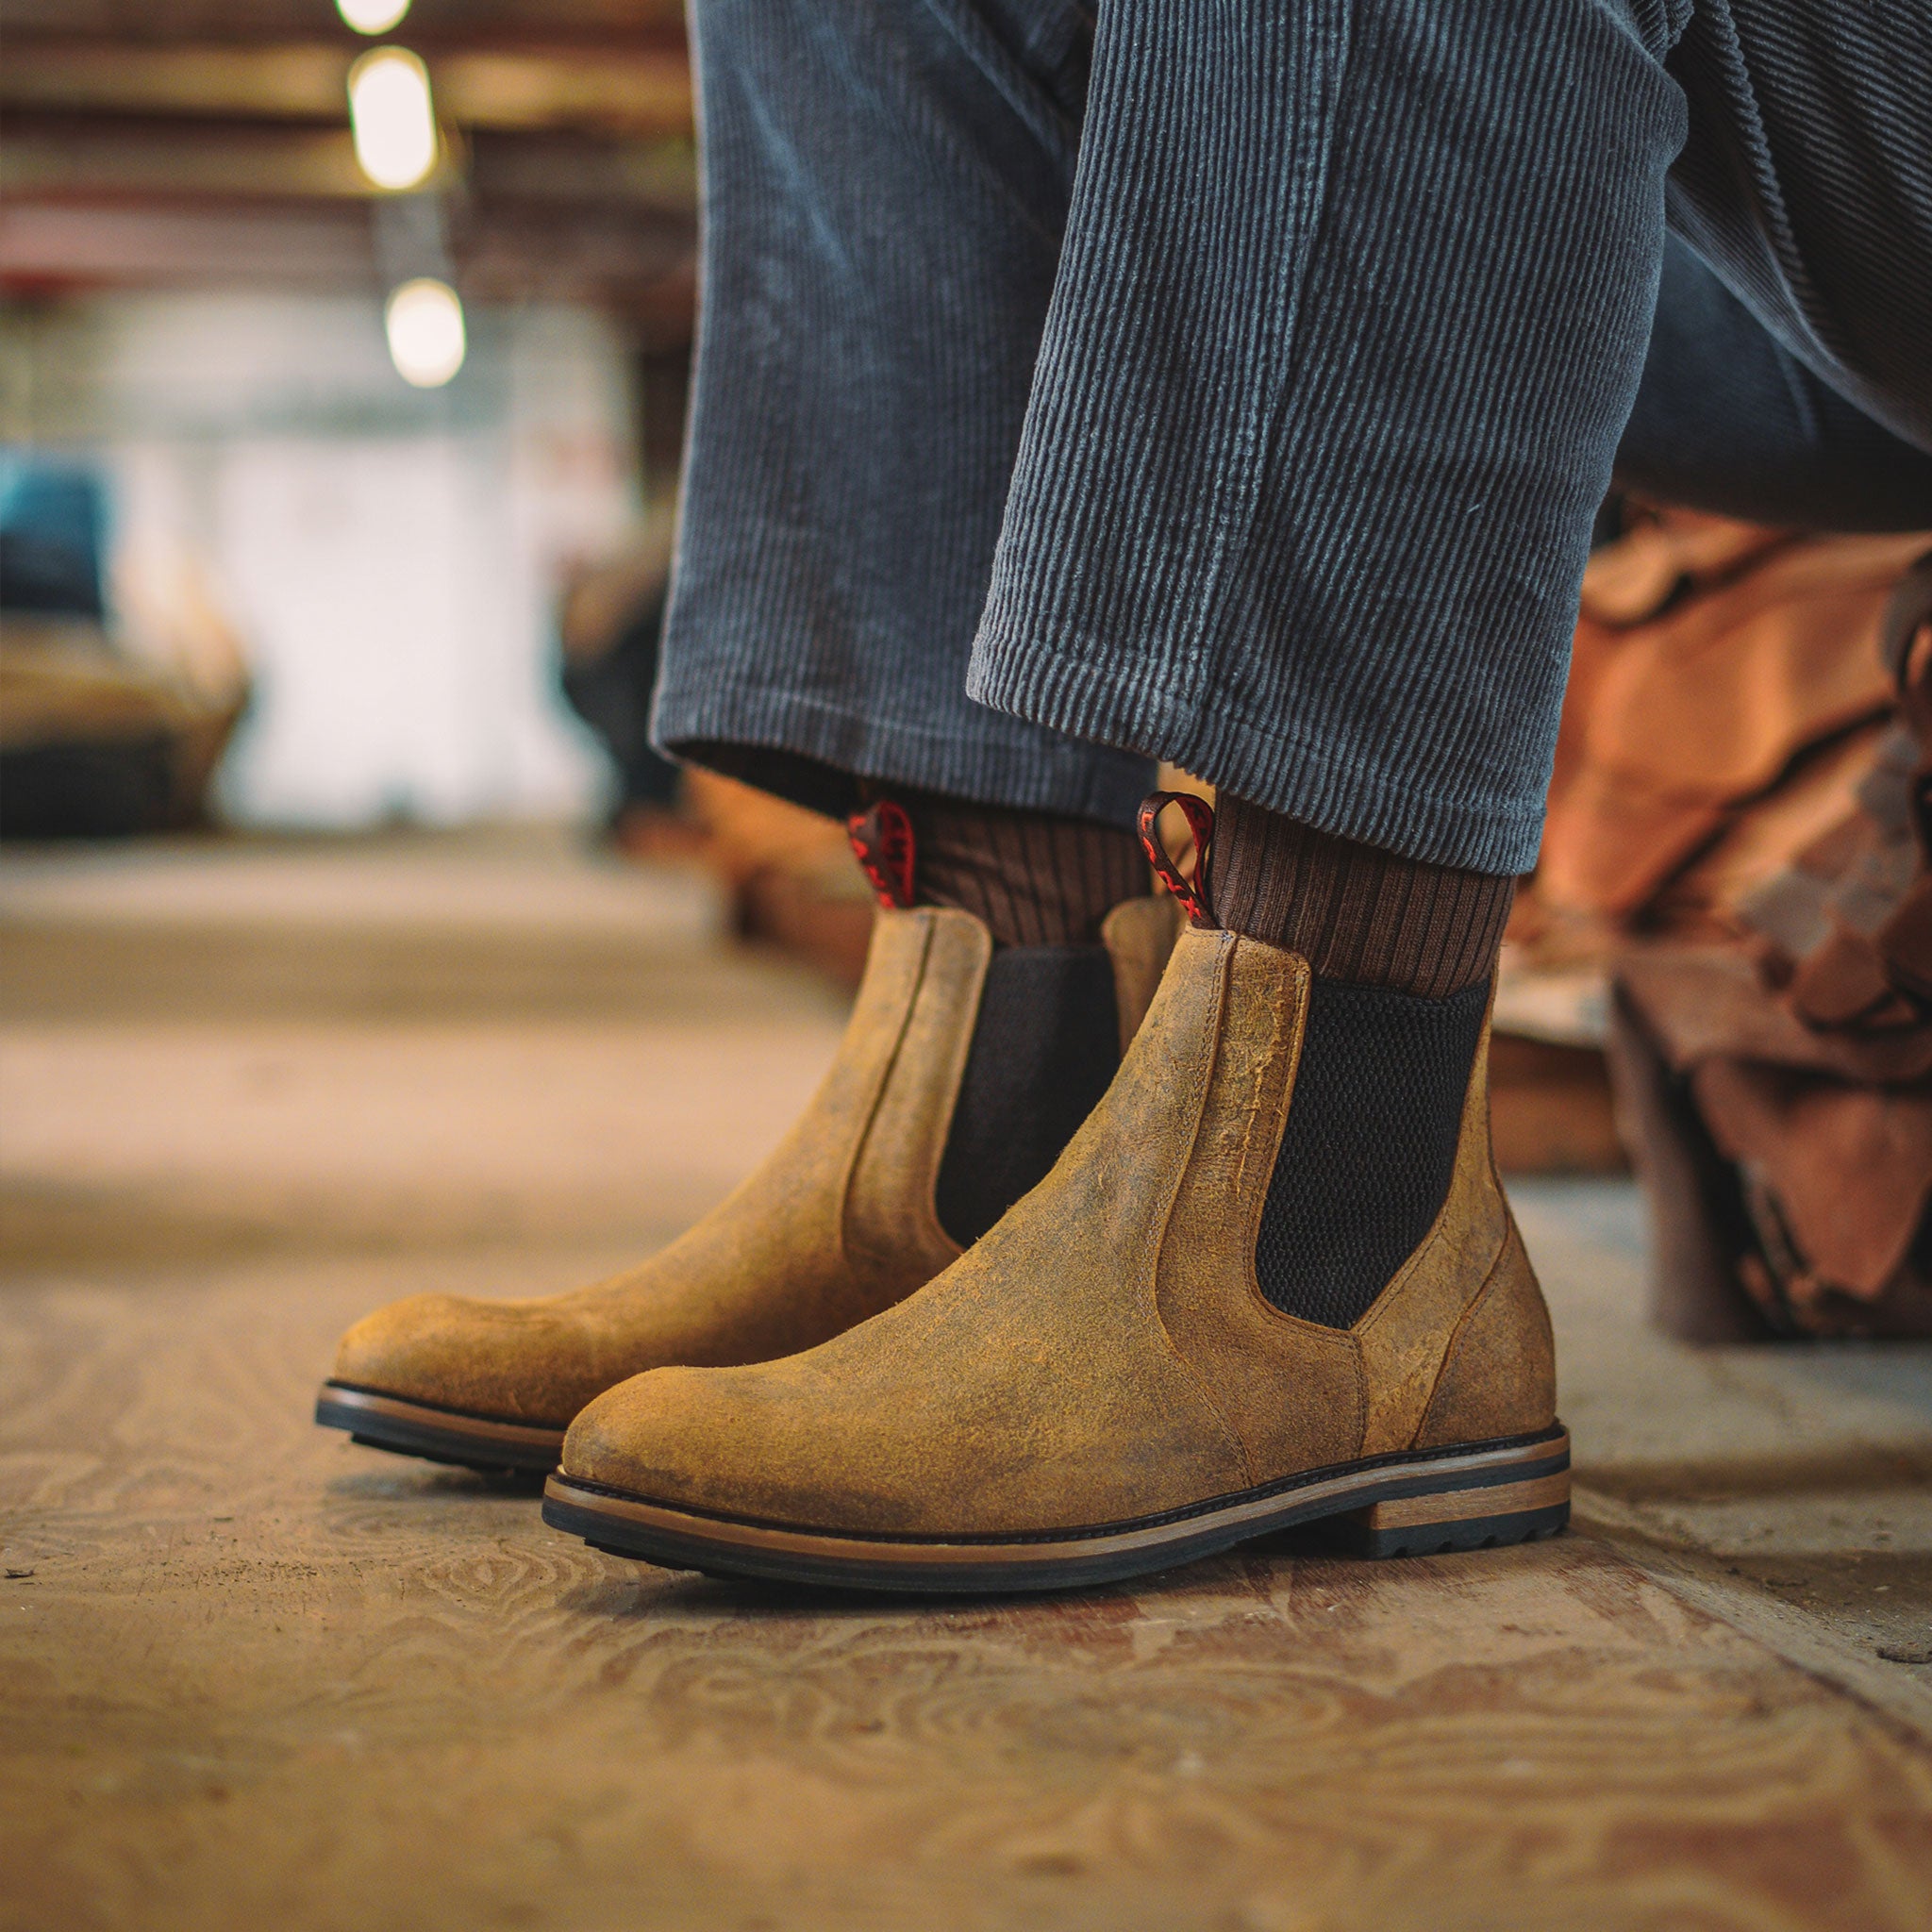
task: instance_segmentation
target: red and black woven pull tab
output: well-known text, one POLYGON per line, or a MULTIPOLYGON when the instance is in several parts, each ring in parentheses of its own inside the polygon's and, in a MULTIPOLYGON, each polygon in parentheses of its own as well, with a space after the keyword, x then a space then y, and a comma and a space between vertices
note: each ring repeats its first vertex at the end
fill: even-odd
POLYGON ((848 834, 856 858, 884 908, 905 908, 913 903, 915 844, 911 821, 903 807, 890 800, 882 800, 848 819, 848 834))
POLYGON ((1138 832, 1150 863, 1159 880, 1179 902, 1193 924, 1205 926, 1214 925, 1208 880, 1208 863, 1215 824, 1215 812, 1204 798, 1191 792, 1155 791, 1142 800, 1138 816, 1138 832), (1183 874, 1167 851, 1158 832, 1158 816, 1169 804, 1180 808, 1192 835, 1195 852, 1192 878, 1183 874))

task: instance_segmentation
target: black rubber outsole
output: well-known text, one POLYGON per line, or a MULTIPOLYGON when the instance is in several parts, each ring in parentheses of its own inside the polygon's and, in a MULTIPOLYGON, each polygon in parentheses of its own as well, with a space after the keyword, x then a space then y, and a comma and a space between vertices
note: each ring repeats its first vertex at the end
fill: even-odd
POLYGON ((438 1419, 439 1412, 419 1407, 412 1415, 393 1412, 403 1405, 392 1403, 388 1411, 370 1408, 365 1402, 342 1399, 369 1392, 346 1390, 334 1394, 326 1385, 316 1400, 315 1420, 319 1425, 343 1430, 362 1445, 444 1465, 467 1468, 486 1475, 537 1481, 556 1469, 563 1432, 558 1431, 554 1444, 540 1445, 480 1440, 478 1431, 495 1424, 495 1418, 460 1416, 452 1411, 447 1423, 438 1419))
MULTIPOLYGON (((921 1562, 909 1542, 889 1559, 867 1559, 863 1542, 883 1549, 897 1539, 847 1539, 825 1533, 707 1520, 558 1474, 549 1480, 541 1511, 546 1524, 612 1556, 727 1578, 924 1595, 1030 1593, 1107 1585, 1179 1567, 1292 1527, 1314 1525, 1351 1555, 1380 1558, 1503 1547, 1553 1536, 1568 1525, 1566 1435, 1557 1453, 1491 1468, 1439 1473, 1412 1460, 1378 1472, 1364 1469, 1345 1497, 1296 1498, 1292 1488, 1263 1514, 1227 1523, 1205 1509, 1197 1525, 1162 1524, 1158 1539, 1128 1548, 1096 1549, 1108 1532, 1001 1545, 1004 1555, 977 1563, 957 1543, 943 1562, 921 1562), (1384 1506, 1434 1498, 1447 1520, 1393 1523, 1384 1506), (1475 1514, 1485 1488, 1515 1488, 1520 1507, 1475 1514), (639 1507, 679 1523, 625 1521, 616 1510, 639 1507), (813 1552, 813 1541, 841 1546, 837 1555, 813 1552), (774 1547, 749 1541, 770 1529, 774 1547)), ((1248 1500, 1230 1497, 1223 1510, 1248 1500)))
POLYGON ((1319 1525, 1324 1535, 1348 1555, 1376 1560, 1438 1555, 1504 1547, 1546 1539, 1563 1531, 1569 1524, 1570 1505, 1566 1502, 1540 1509, 1469 1520, 1453 1524, 1378 1530, 1340 1516, 1319 1525))

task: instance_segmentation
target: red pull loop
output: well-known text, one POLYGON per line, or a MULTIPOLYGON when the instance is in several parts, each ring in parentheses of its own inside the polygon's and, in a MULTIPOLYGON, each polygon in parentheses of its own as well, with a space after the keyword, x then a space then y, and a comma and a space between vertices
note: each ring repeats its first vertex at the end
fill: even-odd
POLYGON ((911 821, 903 807, 890 800, 883 800, 848 819, 848 834, 857 860, 876 893, 880 905, 888 909, 908 908, 913 904, 915 843, 911 821))
POLYGON ((1214 925, 1208 881, 1208 864, 1215 824, 1215 813, 1205 799, 1191 792, 1156 791, 1145 797, 1139 809, 1137 829, 1150 863, 1159 880, 1180 903, 1193 924, 1204 926, 1214 925), (1166 850, 1158 831, 1158 816, 1169 804, 1180 808, 1195 841, 1195 860, 1192 879, 1182 874, 1166 850))

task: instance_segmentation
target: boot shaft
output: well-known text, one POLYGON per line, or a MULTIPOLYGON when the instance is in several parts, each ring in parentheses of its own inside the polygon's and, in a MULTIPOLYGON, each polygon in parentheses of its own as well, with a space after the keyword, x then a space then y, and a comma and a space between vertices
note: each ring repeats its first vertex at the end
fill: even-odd
POLYGON ((1156 1002, 1092 1132, 1117 1138, 1095 1160, 1152 1220, 1141 1237, 1158 1242, 1154 1287, 1162 1321, 1180 1353, 1199 1370, 1264 1482, 1269 1470, 1307 1464, 1350 1437, 1345 1455, 1370 1457, 1434 1441, 1500 1438, 1546 1428, 1554 1415, 1554 1366, 1547 1312, 1495 1172, 1490 1141, 1486 1021, 1470 1069, 1448 1189, 1427 1232, 1353 1325, 1336 1328, 1281 1311, 1263 1296, 1255 1268, 1257 1238, 1291 1104, 1313 984, 1300 957, 1222 931, 1191 929, 1180 937, 1156 1002), (1320 1401, 1283 1401, 1284 1377, 1323 1391, 1320 1401))

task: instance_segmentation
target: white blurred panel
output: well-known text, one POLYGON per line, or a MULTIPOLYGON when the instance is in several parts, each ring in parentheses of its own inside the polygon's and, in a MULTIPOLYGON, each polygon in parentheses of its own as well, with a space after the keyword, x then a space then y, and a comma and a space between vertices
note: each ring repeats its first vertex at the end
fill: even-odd
POLYGON ((101 455, 113 479, 117 541, 189 546, 202 561, 251 658, 257 697, 218 784, 225 813, 243 824, 353 827, 393 816, 441 824, 480 817, 575 815, 592 808, 607 781, 604 764, 556 693, 553 666, 554 599, 565 570, 613 546, 636 510, 622 347, 601 317, 560 307, 475 312, 471 358, 446 391, 413 391, 391 366, 375 296, 198 295, 107 297, 75 307, 69 325, 42 338, 43 442, 101 455))
POLYGON ((236 815, 257 821, 341 824, 398 815, 442 823, 480 813, 493 802, 488 707, 469 674, 480 641, 464 637, 465 569, 490 568, 480 533, 463 528, 460 455, 445 438, 281 439, 235 442, 223 453, 216 487, 219 563, 255 657, 258 699, 224 778, 224 797, 236 815))

